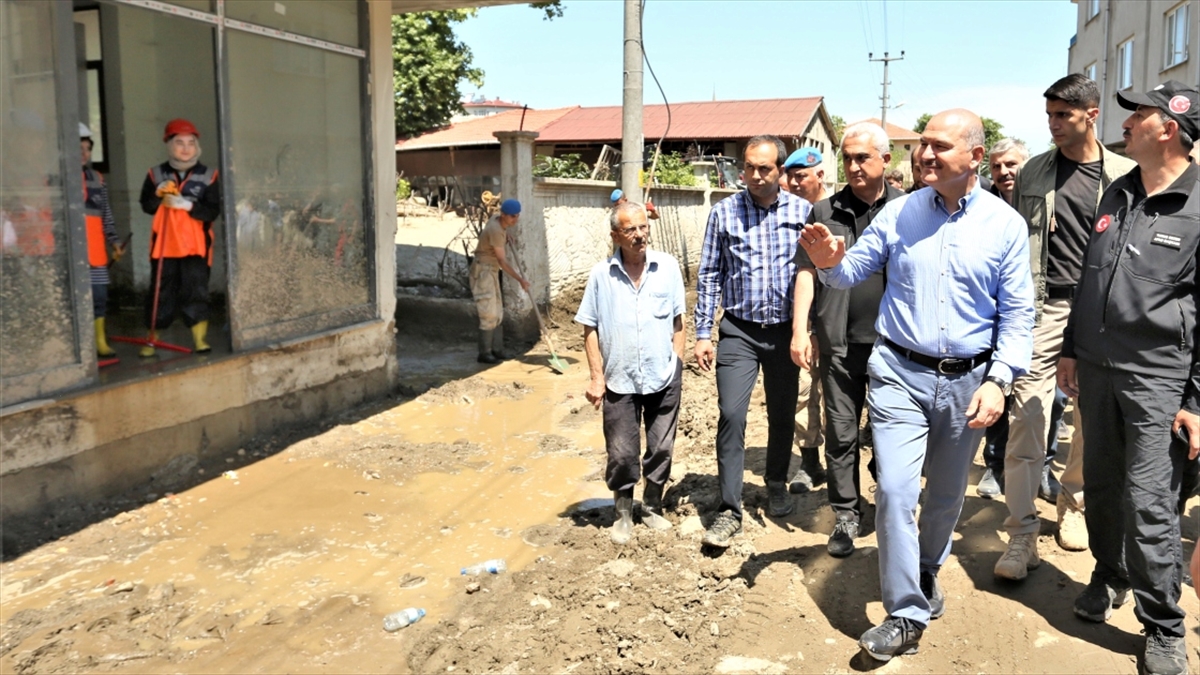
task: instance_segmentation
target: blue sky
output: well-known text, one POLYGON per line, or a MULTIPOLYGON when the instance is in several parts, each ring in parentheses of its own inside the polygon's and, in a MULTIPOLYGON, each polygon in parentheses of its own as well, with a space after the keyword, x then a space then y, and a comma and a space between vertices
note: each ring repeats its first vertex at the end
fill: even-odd
MULTIPOLYGON (((1024 139, 1036 154, 1048 146, 1042 91, 1067 71, 1068 43, 1076 28, 1077 6, 1068 0, 950 1, 786 1, 648 0, 643 20, 646 52, 670 102, 731 99, 824 96, 829 112, 850 121, 879 116, 883 64, 869 62, 866 54, 905 51, 904 60, 891 63, 891 105, 905 104, 888 112, 888 121, 909 127, 921 113, 962 106, 1002 122, 1005 133, 1024 139)), ((474 19, 458 26, 458 36, 474 51, 475 65, 485 70, 485 85, 477 91, 469 83, 463 90, 543 108, 577 105, 617 105, 621 103, 623 4, 618 0, 564 0, 565 16, 550 22, 526 5, 482 8, 474 19)), ((661 97, 647 70, 644 97, 646 104, 661 103, 661 97)))

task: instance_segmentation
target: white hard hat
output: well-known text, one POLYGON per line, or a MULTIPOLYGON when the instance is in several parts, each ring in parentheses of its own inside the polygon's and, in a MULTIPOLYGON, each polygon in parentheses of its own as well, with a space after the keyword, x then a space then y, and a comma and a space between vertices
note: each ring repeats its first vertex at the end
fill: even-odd
POLYGON ((91 138, 92 135, 87 125, 80 121, 79 126, 79 134, 81 139, 86 138, 91 138))

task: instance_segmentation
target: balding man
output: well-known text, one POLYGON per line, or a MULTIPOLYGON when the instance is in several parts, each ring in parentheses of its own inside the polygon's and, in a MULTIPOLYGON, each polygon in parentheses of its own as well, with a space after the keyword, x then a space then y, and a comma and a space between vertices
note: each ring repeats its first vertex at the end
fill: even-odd
POLYGON ((978 116, 963 109, 935 114, 922 133, 918 150, 923 182, 929 187, 889 203, 850 249, 823 224, 806 225, 800 243, 830 288, 851 288, 885 269, 888 278, 875 327, 880 337, 868 362, 870 389, 867 400, 875 441, 878 482, 876 515, 882 595, 887 620, 862 635, 859 645, 871 658, 886 661, 897 655, 914 653, 929 621, 944 614, 945 597, 936 575, 950 552, 952 536, 963 504, 969 468, 984 429, 1000 418, 1014 378, 1029 369, 1034 312, 1026 224, 1005 202, 981 189, 976 172, 985 156, 983 126, 978 116), (915 521, 923 467, 927 467, 925 497, 919 523, 915 521))

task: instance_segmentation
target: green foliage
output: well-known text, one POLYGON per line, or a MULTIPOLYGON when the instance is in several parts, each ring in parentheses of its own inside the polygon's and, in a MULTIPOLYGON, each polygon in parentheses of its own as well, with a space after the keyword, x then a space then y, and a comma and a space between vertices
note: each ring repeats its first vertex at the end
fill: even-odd
POLYGON ((697 183, 693 168, 683 160, 682 156, 677 151, 660 156, 655 171, 655 183, 662 185, 693 186, 697 183))
POLYGON ((460 82, 465 80, 478 87, 483 85, 484 71, 472 66, 473 56, 469 47, 457 40, 453 26, 475 16, 475 10, 458 9, 436 12, 419 12, 392 16, 392 46, 395 93, 396 131, 398 136, 408 136, 445 124, 452 115, 462 110, 460 82))
POLYGON ((397 177, 396 196, 398 202, 409 198, 412 194, 412 188, 410 182, 401 177, 397 177))
MULTIPOLYGON (((843 117, 835 115, 831 115, 831 121, 834 128, 835 137, 833 140, 834 145, 840 149, 843 131, 847 125, 843 117)), ((836 161, 837 169, 837 182, 839 185, 847 182, 844 165, 842 161, 836 161)))
POLYGON ((581 179, 588 179, 591 175, 591 169, 581 159, 579 153, 568 153, 558 157, 539 155, 535 158, 533 173, 534 177, 581 179))
MULTIPOLYGON (((393 76, 395 89, 396 132, 399 137, 410 136, 446 124, 453 115, 462 111, 460 87, 465 81, 479 88, 484 84, 484 70, 473 66, 473 54, 467 45, 458 40, 453 27, 477 15, 474 9, 451 10, 408 13, 391 17, 392 27, 393 76)), ((562 0, 541 0, 529 6, 543 11, 545 21, 563 16, 562 0)))

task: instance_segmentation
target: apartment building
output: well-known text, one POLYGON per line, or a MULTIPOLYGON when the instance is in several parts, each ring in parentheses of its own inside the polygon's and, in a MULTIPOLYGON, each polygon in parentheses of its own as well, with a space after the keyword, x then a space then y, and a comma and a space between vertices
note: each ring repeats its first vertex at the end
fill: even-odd
POLYGON ((1121 124, 1127 116, 1117 103, 1116 93, 1123 90, 1144 91, 1170 79, 1200 86, 1200 0, 1071 0, 1078 7, 1077 30, 1070 43, 1068 61, 1069 72, 1085 74, 1100 83, 1101 93, 1099 136, 1106 146, 1118 151, 1123 148, 1121 124))

